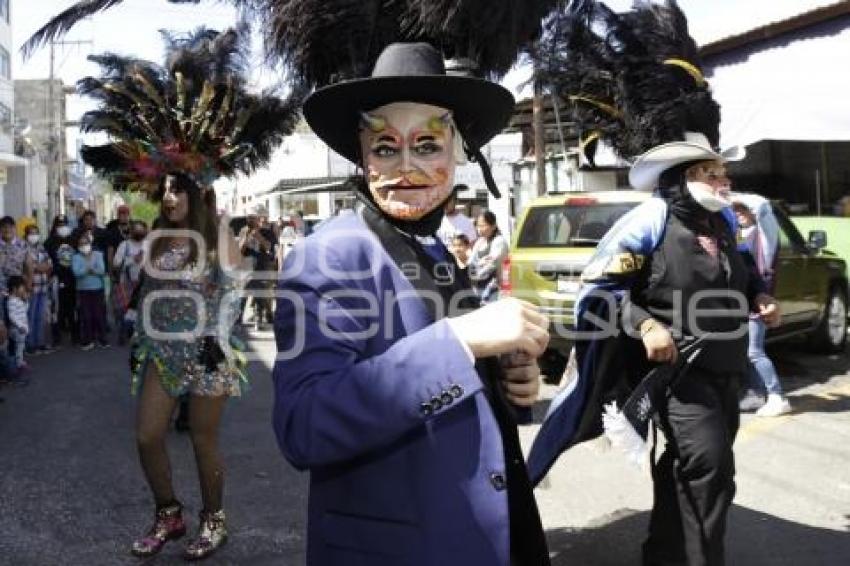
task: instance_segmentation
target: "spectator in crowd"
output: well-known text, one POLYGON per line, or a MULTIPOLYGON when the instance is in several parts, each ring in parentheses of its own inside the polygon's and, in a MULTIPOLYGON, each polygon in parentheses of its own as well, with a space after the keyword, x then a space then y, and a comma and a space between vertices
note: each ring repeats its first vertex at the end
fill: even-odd
POLYGON ((295 213, 297 218, 296 220, 298 224, 297 228, 305 237, 308 236, 312 233, 312 226, 304 220, 304 215, 303 211, 299 210, 295 213))
POLYGON ((22 276, 28 285, 33 272, 26 244, 16 236, 16 223, 13 217, 6 216, 0 219, 0 291, 5 291, 7 287, 6 282, 10 276, 22 276))
POLYGON ((472 246, 467 236, 459 233, 452 238, 449 250, 454 256, 458 265, 463 272, 468 274, 468 265, 472 246))
POLYGON ((108 314, 112 317, 107 320, 114 324, 108 324, 108 329, 114 326, 118 335, 119 346, 122 342, 121 337, 123 333, 122 319, 126 304, 122 305, 121 297, 116 296, 118 282, 117 273, 114 266, 114 257, 120 244, 129 238, 131 226, 130 215, 130 207, 125 204, 120 204, 116 210, 116 217, 107 223, 104 231, 106 242, 106 267, 109 278, 109 285, 107 293, 108 314))
POLYGON ((454 186, 452 193, 446 202, 444 208, 444 215, 437 233, 438 238, 443 242, 446 247, 450 247, 453 239, 456 234, 461 234, 465 235, 470 243, 474 243, 478 235, 473 221, 460 210, 457 206, 457 195, 461 192, 468 190, 467 184, 459 184, 454 186))
POLYGON ((113 264, 113 258, 119 245, 130 237, 131 228, 130 211, 130 207, 124 204, 117 207, 116 214, 116 218, 108 222, 105 228, 108 249, 107 258, 107 265, 111 267, 113 264))
POLYGON ((45 248, 52 262, 54 278, 51 306, 53 322, 53 345, 57 347, 62 341, 62 334, 66 332, 72 343, 78 343, 78 330, 76 304, 76 278, 72 269, 72 261, 75 251, 72 236, 72 231, 66 215, 60 214, 54 218, 48 239, 45 243, 45 248))
POLYGON ((475 226, 478 234, 478 238, 473 245, 468 268, 473 287, 481 300, 482 304, 490 303, 498 299, 501 273, 501 263, 507 256, 509 252, 508 242, 500 233, 495 215, 492 211, 486 210, 480 213, 476 219, 475 226))
MULTIPOLYGON (((791 409, 789 402, 783 395, 782 387, 776 370, 765 350, 766 323, 758 314, 751 314, 749 318, 749 385, 754 389, 767 391, 767 402, 756 411, 757 416, 771 417, 789 413, 791 409)), ((741 232, 741 241, 765 283, 767 292, 773 293, 773 264, 778 245, 778 225, 771 229, 771 223, 775 226, 775 219, 762 217, 762 222, 758 221, 755 212, 744 202, 739 200, 733 203, 733 209, 736 215, 741 232)))
POLYGON ((13 355, 13 366, 16 372, 20 373, 29 369, 24 359, 26 340, 29 333, 28 308, 28 295, 27 284, 23 277, 18 275, 11 275, 7 281, 7 287, 8 297, 6 301, 6 316, 8 324, 8 336, 12 342, 10 349, 13 355))
POLYGON ((49 296, 52 273, 52 262, 41 240, 39 228, 32 223, 25 228, 25 239, 32 269, 32 291, 29 303, 28 319, 29 323, 29 333, 27 339, 27 353, 44 353, 50 351, 48 344, 47 333, 49 325, 49 296))
POLYGON ((290 219, 282 218, 280 222, 281 226, 280 233, 278 240, 278 265, 282 265, 286 255, 295 243, 299 236, 296 230, 294 221, 290 219))
MULTIPOLYGON (((115 283, 113 290, 113 294, 116 310, 115 321, 123 321, 132 295, 139 283, 144 262, 145 244, 145 238, 147 234, 147 224, 143 221, 138 220, 131 222, 130 237, 120 242, 113 258, 113 279, 115 283)), ((132 333, 132 324, 117 324, 119 334, 118 339, 119 345, 123 345, 132 333)))
POLYGON ((106 230, 97 225, 96 213, 92 210, 86 210, 82 215, 78 226, 74 233, 73 239, 76 243, 84 233, 89 235, 91 243, 93 249, 102 253, 105 259, 108 251, 109 243, 109 238, 106 230))
POLYGON ((89 350, 93 348, 96 342, 102 347, 109 347, 106 337, 106 314, 104 280, 106 272, 104 259, 102 251, 93 249, 92 239, 85 231, 79 238, 77 246, 78 252, 73 256, 72 267, 76 279, 76 283, 80 328, 80 338, 83 350, 89 350))
MULTIPOLYGON (((240 231, 239 244, 243 256, 251 258, 253 274, 246 284, 246 291, 264 291, 272 288, 276 280, 258 275, 267 272, 276 272, 276 245, 277 241, 271 229, 264 225, 264 220, 267 216, 266 208, 258 204, 248 216, 246 226, 240 231)), ((263 323, 272 324, 272 306, 271 299, 267 297, 251 296, 254 307, 254 320, 258 329, 263 323)), ((247 300, 247 296, 242 302, 241 310, 243 315, 247 300)))

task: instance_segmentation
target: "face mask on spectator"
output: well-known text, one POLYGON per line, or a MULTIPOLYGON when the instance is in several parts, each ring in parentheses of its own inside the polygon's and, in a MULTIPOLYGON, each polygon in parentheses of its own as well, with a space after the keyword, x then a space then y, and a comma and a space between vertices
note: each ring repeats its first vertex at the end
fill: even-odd
POLYGON ((92 250, 92 246, 89 244, 84 244, 79 246, 79 250, 81 254, 86 255, 90 254, 92 250))
POLYGON ((35 233, 27 235, 27 239, 28 243, 32 245, 37 245, 40 240, 40 234, 36 234, 35 233))
POLYGON ((132 233, 132 239, 138 241, 142 241, 145 237, 145 233, 136 231, 132 233))
POLYGON ((63 226, 58 226, 56 231, 58 236, 64 238, 68 237, 71 233, 71 229, 70 227, 66 225, 61 225, 63 226))

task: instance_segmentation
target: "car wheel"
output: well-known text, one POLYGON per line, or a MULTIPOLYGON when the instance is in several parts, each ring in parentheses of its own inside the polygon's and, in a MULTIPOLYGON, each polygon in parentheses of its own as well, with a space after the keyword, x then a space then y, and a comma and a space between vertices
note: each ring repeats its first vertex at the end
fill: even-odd
POLYGON ((834 286, 831 290, 822 315, 821 321, 811 336, 810 341, 811 346, 817 351, 825 353, 836 353, 845 350, 847 329, 847 297, 840 287, 834 286))

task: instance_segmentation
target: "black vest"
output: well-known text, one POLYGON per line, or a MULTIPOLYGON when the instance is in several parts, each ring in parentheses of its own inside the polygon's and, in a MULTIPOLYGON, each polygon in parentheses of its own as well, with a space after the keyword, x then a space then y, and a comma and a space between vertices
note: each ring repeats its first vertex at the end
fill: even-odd
POLYGON ((693 365, 715 373, 742 372, 746 370, 748 341, 747 329, 748 311, 749 270, 738 250, 732 232, 719 214, 711 215, 709 225, 687 225, 673 214, 669 214, 662 243, 652 254, 643 279, 632 291, 632 300, 645 309, 655 318, 672 328, 675 339, 709 332, 720 336, 709 338, 702 352, 693 365), (708 253, 698 241, 699 234, 716 238, 718 249, 717 258, 708 253))

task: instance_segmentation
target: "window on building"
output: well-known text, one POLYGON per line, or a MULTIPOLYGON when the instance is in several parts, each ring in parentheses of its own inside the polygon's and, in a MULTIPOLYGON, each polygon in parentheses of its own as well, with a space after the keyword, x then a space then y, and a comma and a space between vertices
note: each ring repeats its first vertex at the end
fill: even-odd
POLYGON ((0 46, 0 76, 7 79, 11 79, 11 59, 9 51, 4 48, 0 46))
POLYGON ((10 23, 10 0, 0 0, 0 18, 8 24, 10 23))

